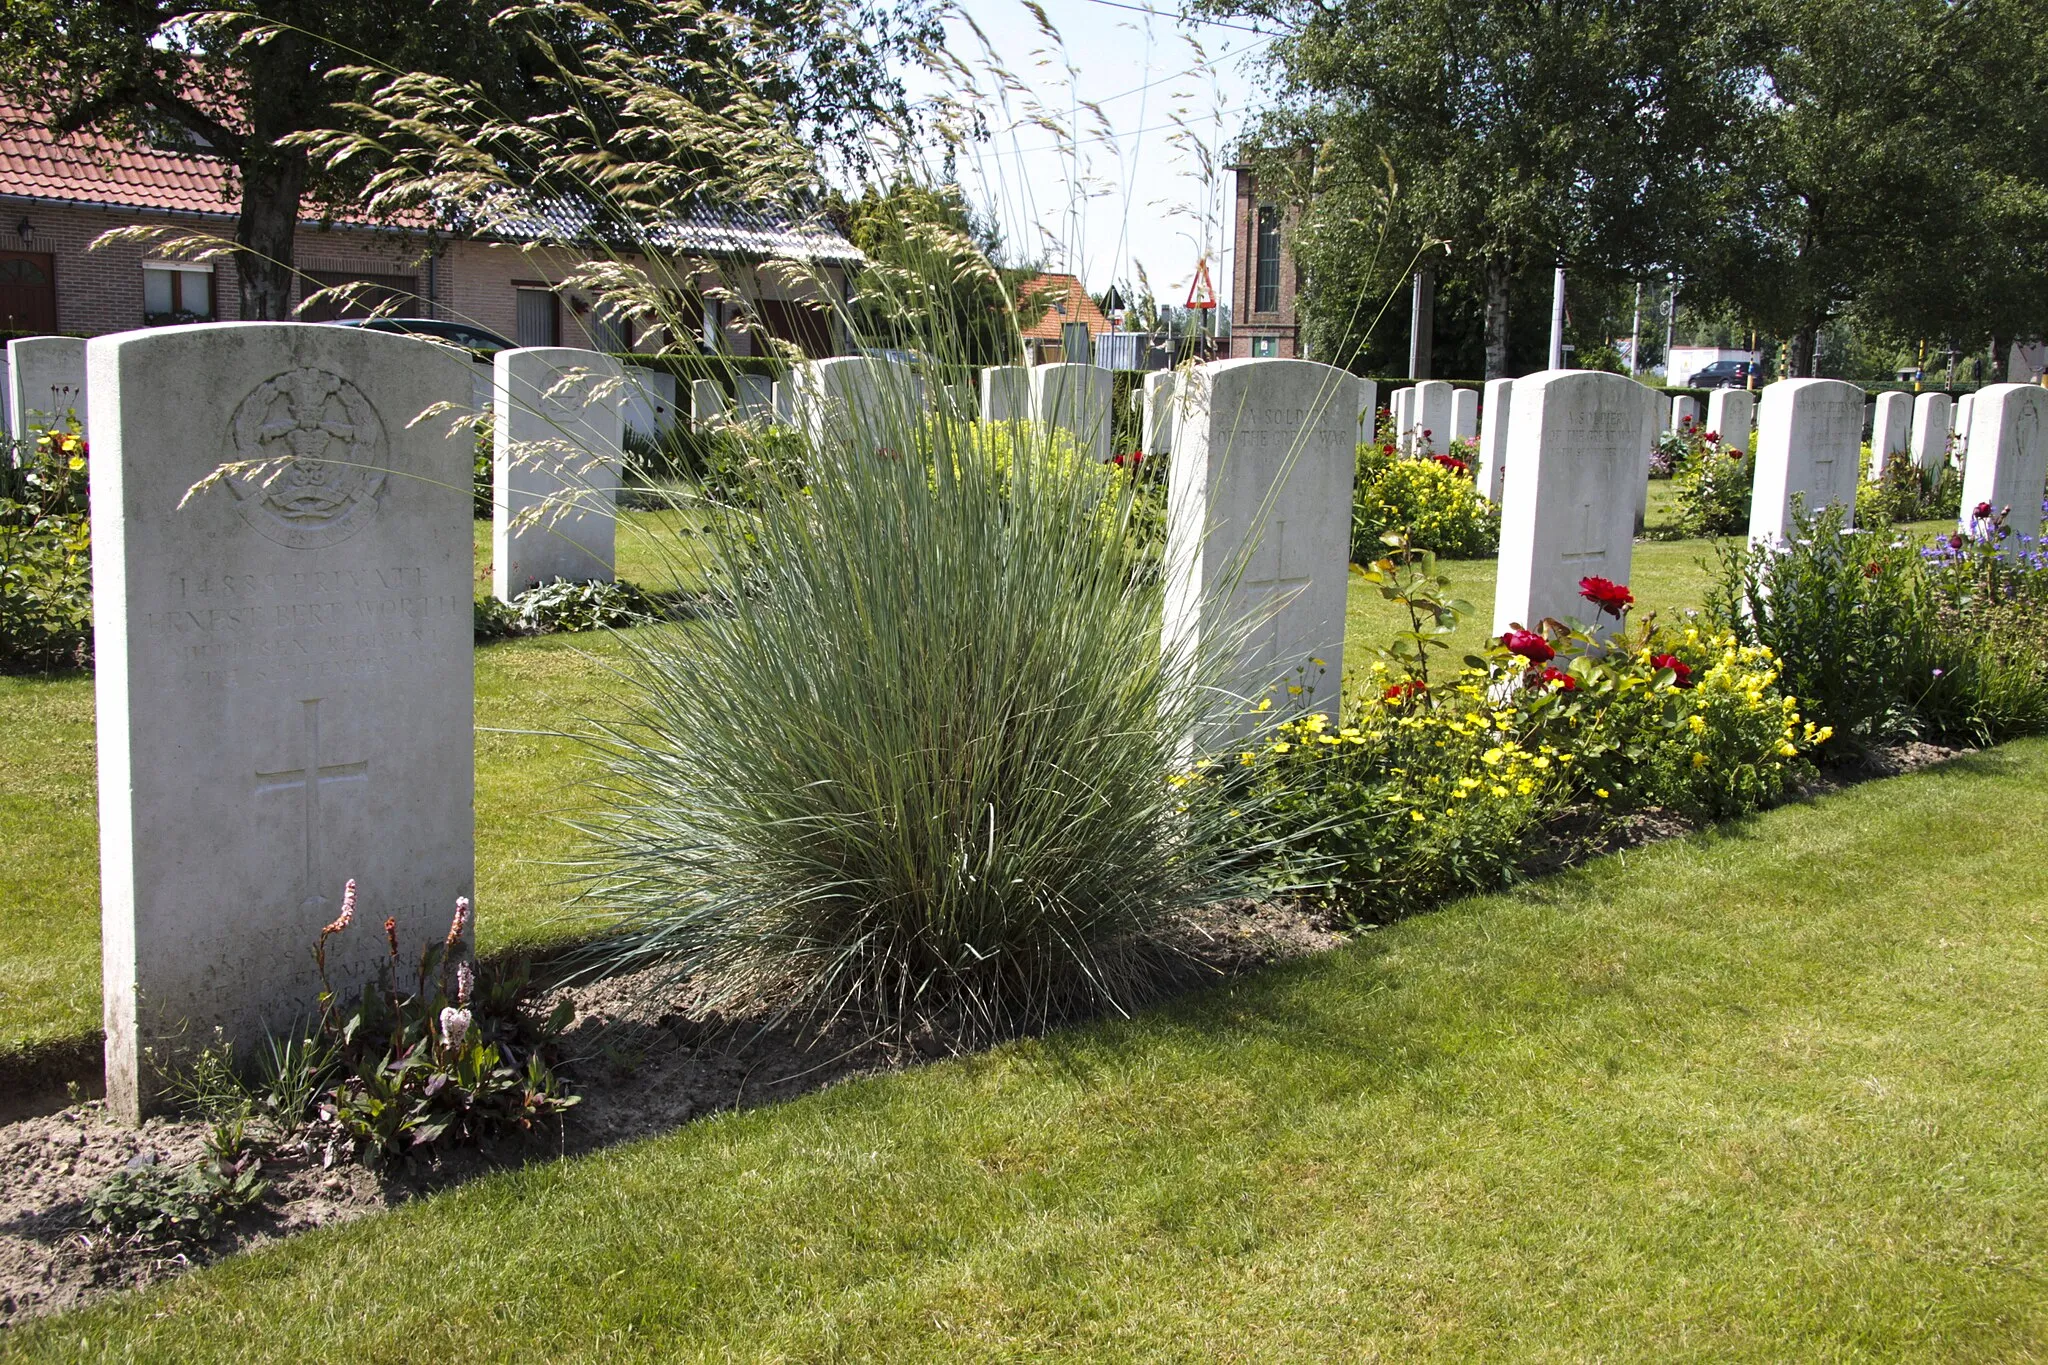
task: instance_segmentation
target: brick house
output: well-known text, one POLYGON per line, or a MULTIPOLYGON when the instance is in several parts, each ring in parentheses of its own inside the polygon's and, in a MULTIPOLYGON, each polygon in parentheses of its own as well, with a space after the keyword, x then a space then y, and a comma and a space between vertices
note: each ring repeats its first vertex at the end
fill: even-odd
MULTIPOLYGON (((124 145, 85 135, 58 139, 19 108, 0 106, 0 333, 96 335, 163 323, 236 318, 238 294, 233 255, 205 263, 175 258, 159 243, 125 239, 87 249, 110 230, 142 227, 233 240, 237 208, 226 167, 212 159, 124 145)), ((559 286, 575 262, 565 253, 531 249, 510 232, 486 239, 357 221, 305 219, 296 231, 294 305, 324 286, 358 282, 372 287, 355 301, 317 300, 298 315, 317 322, 394 301, 400 314, 464 321, 525 345, 570 345, 617 351, 658 349, 667 339, 602 319, 590 296, 559 286)), ((765 350, 755 329, 794 342, 815 356, 843 350, 839 327, 817 302, 825 291, 844 299, 848 274, 863 258, 836 233, 739 212, 699 211, 665 226, 682 275, 695 274, 701 291, 722 285, 754 303, 752 325, 736 316, 733 304, 699 294, 684 300, 686 324, 732 354, 765 350), (787 282, 756 269, 766 259, 808 257, 819 280, 787 282)), ((562 230, 558 210, 535 212, 534 235, 562 230)))
POLYGON ((1296 304, 1301 275, 1292 255, 1291 240, 1300 215, 1296 206, 1273 197, 1262 201, 1254 170, 1244 163, 1230 166, 1235 175, 1234 243, 1231 300, 1230 357, 1300 358, 1301 353, 1296 304))
POLYGON ((1056 362, 1066 356, 1067 327, 1084 328, 1090 341, 1111 331, 1113 327, 1078 278, 1071 274, 1043 273, 1023 285, 1018 294, 1018 316, 1028 364, 1056 362))

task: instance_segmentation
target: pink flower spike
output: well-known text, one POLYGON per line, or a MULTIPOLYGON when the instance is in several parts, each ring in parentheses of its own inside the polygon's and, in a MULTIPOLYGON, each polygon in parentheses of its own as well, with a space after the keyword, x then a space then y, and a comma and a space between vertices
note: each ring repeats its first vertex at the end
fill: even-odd
POLYGON ((474 985, 474 972, 469 962, 462 962, 457 969, 457 1004, 466 1006, 470 1000, 474 985))
POLYGON ((445 951, 452 951, 461 938, 467 923, 471 908, 471 901, 466 897, 457 897, 454 916, 444 945, 445 951))
POLYGON ((345 885, 340 914, 321 931, 323 936, 345 931, 351 925, 357 902, 357 885, 354 879, 349 879, 345 885))

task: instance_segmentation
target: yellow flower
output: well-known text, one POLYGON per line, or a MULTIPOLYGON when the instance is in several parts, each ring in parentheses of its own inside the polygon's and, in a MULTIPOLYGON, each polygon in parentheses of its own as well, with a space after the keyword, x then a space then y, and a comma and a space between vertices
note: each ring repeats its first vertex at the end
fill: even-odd
POLYGON ((1250 751, 1245 751, 1240 754, 1240 762, 1242 766, 1252 766, 1254 759, 1254 754, 1250 751))
POLYGON ((1696 713, 1688 718, 1688 726, 1694 734, 1704 733, 1707 727, 1706 721, 1703 715, 1696 713))
POLYGON ((1262 699, 1256 709, 1259 712, 1264 712, 1270 710, 1272 703, 1272 699, 1268 697, 1262 699))
POLYGON ((1489 766, 1496 766, 1500 764, 1505 756, 1502 748, 1495 747, 1488 750, 1481 755, 1481 761, 1489 766))
POLYGON ((1271 746, 1272 752, 1279 754, 1284 754, 1290 751, 1292 746, 1287 740, 1275 740, 1271 746))
POLYGON ((1295 684, 1290 684, 1287 688, 1288 693, 1293 696, 1298 696, 1303 693, 1303 689, 1301 685, 1295 684))
POLYGON ((1790 757, 1796 756, 1797 750, 1795 746, 1788 742, 1781 742, 1778 748, 1778 752, 1781 756, 1790 757))
POLYGON ((1424 822, 1426 819, 1425 815, 1419 810, 1411 810, 1410 815, 1413 822, 1424 822))
POLYGON ((1606 788, 1597 788, 1595 795, 1600 799, 1609 799, 1610 793, 1606 788))
POLYGON ((1535 785, 1533 780, 1525 777, 1517 783, 1516 790, 1518 794, 1526 796, 1532 793, 1535 785))
POLYGON ((1489 788, 1490 794, 1497 798, 1503 798, 1509 795, 1508 788, 1497 784, 1489 788))
POLYGON ((1707 766, 1710 761, 1707 755, 1703 752, 1695 752, 1692 756, 1691 762, 1693 767, 1700 768, 1707 766))
POLYGON ((1327 667, 1325 661, 1319 658, 1312 658, 1310 662, 1316 667, 1321 668, 1327 667))

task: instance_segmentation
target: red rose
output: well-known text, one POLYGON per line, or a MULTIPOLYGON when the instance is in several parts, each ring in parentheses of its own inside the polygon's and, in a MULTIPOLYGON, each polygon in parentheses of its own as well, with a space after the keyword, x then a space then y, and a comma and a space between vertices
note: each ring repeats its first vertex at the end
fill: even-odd
POLYGON ((1994 510, 1993 505, 1988 501, 1982 501, 1973 510, 1973 517, 1980 519, 1992 517, 1994 510))
POLYGON ((1965 544, 1965 537, 1959 533, 1952 533, 1948 538, 1948 545, 1952 549, 1960 550, 1965 544))
POLYGON ((1443 467, 1459 474, 1469 473, 1469 465, 1464 461, 1453 456, 1441 454, 1431 456, 1432 460, 1443 467))
POLYGON ((1744 450, 1738 447, 1730 447, 1728 451, 1728 457, 1734 461, 1740 461, 1744 456, 1744 450))
POLYGON ((1656 669, 1668 669, 1676 675, 1676 685, 1682 689, 1692 686, 1692 671, 1690 666, 1671 654, 1656 654, 1651 661, 1656 669))
POLYGON ((1531 669, 1532 686, 1547 688, 1554 682, 1560 684, 1560 691, 1576 691, 1577 681, 1571 674, 1547 665, 1539 676, 1531 669))
POLYGON ((1411 700, 1427 690, 1426 685, 1419 679, 1411 679, 1405 682, 1386 688, 1382 698, 1389 702, 1403 702, 1411 700))
POLYGON ((1621 617, 1633 601, 1632 593, 1626 585, 1617 584, 1603 577, 1589 576, 1580 580, 1579 588, 1581 597, 1595 605, 1601 612, 1621 617))
POLYGON ((1511 629, 1502 635, 1500 642, 1510 653, 1526 658, 1533 664, 1544 664, 1555 658, 1555 651, 1541 635, 1524 629, 1511 629))
POLYGON ((1872 561, 1865 564, 1864 571, 1866 578, 1875 579, 1881 576, 1882 570, 1882 564, 1877 561, 1872 561))
POLYGON ((1126 457, 1121 452, 1111 457, 1110 462, 1112 465, 1120 468, 1124 465, 1126 457))
POLYGON ((1711 431, 1704 434, 1703 439, 1705 442, 1718 444, 1721 438, 1718 432, 1711 431))

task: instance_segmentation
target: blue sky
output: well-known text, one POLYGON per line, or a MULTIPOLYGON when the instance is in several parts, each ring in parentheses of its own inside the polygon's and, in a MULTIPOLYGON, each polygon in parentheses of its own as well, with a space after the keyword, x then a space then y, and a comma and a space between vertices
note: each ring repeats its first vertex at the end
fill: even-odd
POLYGON ((1219 286, 1228 279, 1230 189, 1223 162, 1257 96, 1257 75, 1266 40, 1242 27, 1180 23, 1172 12, 1148 14, 1099 0, 1041 0, 1060 41, 1055 44, 1020 0, 958 0, 964 13, 946 21, 951 53, 968 69, 993 138, 970 149, 957 171, 971 198, 996 214, 1014 253, 1036 255, 1081 275, 1092 291, 1144 272, 1161 303, 1180 303, 1205 250, 1219 286), (1200 146, 1207 147, 1214 174, 1206 174, 1200 146), (988 53, 1013 80, 996 77, 988 53))

